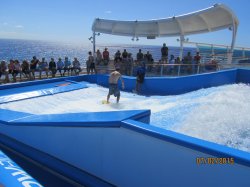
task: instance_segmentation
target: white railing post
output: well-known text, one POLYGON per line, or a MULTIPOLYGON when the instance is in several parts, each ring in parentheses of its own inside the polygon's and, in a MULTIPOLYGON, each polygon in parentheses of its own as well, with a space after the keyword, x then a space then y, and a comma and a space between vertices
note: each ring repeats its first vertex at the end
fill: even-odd
POLYGON ((162 77, 163 73, 163 65, 161 65, 161 72, 160 74, 162 77))
POLYGON ((180 74, 180 70, 181 64, 179 64, 178 67, 178 77, 180 74))
POLYGON ((96 34, 97 33, 93 32, 93 54, 94 56, 96 49, 96 45, 95 47, 96 43, 96 39, 95 41, 96 34))
POLYGON ((199 74, 200 70, 200 64, 197 64, 197 74, 199 74))
POLYGON ((245 50, 246 49, 242 48, 242 58, 245 58, 245 50))
POLYGON ((180 38, 180 54, 179 55, 181 61, 183 57, 183 47, 184 49, 183 44, 185 39, 183 35, 181 35, 180 38))

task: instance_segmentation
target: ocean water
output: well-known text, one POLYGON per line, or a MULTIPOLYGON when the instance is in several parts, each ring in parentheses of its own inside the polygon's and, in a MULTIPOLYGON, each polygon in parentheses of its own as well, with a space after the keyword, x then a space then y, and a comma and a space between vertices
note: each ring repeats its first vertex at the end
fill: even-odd
POLYGON ((194 137, 224 145, 245 151, 250 152, 250 117, 249 113, 250 109, 250 86, 245 84, 235 84, 203 89, 181 95, 171 96, 155 96, 147 97, 125 92, 121 92, 121 99, 119 104, 116 104, 116 100, 112 95, 110 99, 111 104, 102 104, 101 101, 106 99, 108 89, 94 84, 88 84, 89 88, 54 95, 13 102, 0 105, 0 109, 6 109, 34 114, 48 114, 67 113, 84 112, 129 110, 138 109, 151 109, 151 119, 150 124, 158 127, 188 135, 194 137))
MULTIPOLYGON (((88 56, 88 52, 92 50, 92 45, 81 44, 71 43, 55 42, 49 41, 38 41, 24 40, 4 39, 0 39, 0 60, 4 60, 17 59, 21 61, 25 59, 30 61, 34 55, 35 56, 40 59, 44 56, 48 62, 52 56, 56 61, 59 57, 63 58, 67 55, 72 61, 74 57, 77 57, 83 67, 88 56)), ((98 49, 102 52, 106 46, 110 53, 110 57, 112 58, 117 50, 123 51, 125 49, 130 53, 131 53, 134 59, 136 58, 136 55, 139 49, 142 49, 142 52, 145 53, 148 51, 152 54, 153 58, 157 61, 159 60, 161 55, 160 51, 162 43, 158 46, 142 45, 108 45, 104 45, 96 46, 96 49, 98 49)), ((175 47, 169 46, 169 57, 172 53, 176 58, 179 54, 179 47, 175 47)), ((194 55, 197 49, 188 47, 184 49, 184 55, 189 51, 194 55)))

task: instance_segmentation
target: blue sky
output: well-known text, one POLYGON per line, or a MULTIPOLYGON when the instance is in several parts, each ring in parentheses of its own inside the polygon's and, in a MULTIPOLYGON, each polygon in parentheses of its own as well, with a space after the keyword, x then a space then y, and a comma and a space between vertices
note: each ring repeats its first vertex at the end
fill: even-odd
MULTIPOLYGON (((147 1, 143 0, 128 0, 124 1, 118 0, 97 0, 93 1, 89 0, 0 0, 0 38, 6 38, 44 40, 49 40, 79 42, 86 44, 90 44, 88 37, 92 36, 91 27, 94 19, 98 17, 100 18, 124 20, 144 20, 171 17, 174 15, 178 15, 187 13, 212 6, 216 3, 223 3, 230 7, 238 17, 240 23, 236 43, 237 46, 250 47, 250 12, 249 14, 250 2, 247 0, 223 0, 219 1, 209 0, 154 0, 147 1)), ((114 44, 118 43, 129 44, 145 44, 160 45, 165 41, 168 45, 177 46, 176 37, 164 38, 159 38, 155 40, 140 39, 139 41, 131 41, 131 38, 106 35, 102 35, 97 38, 97 44, 114 44)), ((190 41, 223 44, 231 45, 231 33, 227 30, 205 34, 188 36, 190 41)))

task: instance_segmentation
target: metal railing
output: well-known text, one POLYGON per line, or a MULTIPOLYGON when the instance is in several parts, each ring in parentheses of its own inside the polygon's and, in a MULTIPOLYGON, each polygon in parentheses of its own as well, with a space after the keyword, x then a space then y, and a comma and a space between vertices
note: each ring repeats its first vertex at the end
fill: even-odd
MULTIPOLYGON (((214 60, 208 63, 190 64, 171 64, 161 63, 157 62, 145 65, 146 75, 144 75, 148 77, 157 76, 161 77, 168 76, 172 77, 177 76, 182 76, 198 74, 213 72, 214 72, 225 69, 239 68, 243 68, 250 69, 250 64, 246 63, 247 64, 230 64, 220 63, 220 61, 214 60)), ((135 61, 131 66, 127 66, 125 63, 121 63, 120 66, 120 70, 121 74, 129 76, 136 76, 137 68, 139 67, 139 63, 135 61)), ((114 62, 110 61, 108 65, 104 66, 98 66, 96 67, 98 75, 99 74, 107 74, 115 70, 114 62)))
POLYGON ((240 68, 245 69, 250 69, 250 63, 244 63, 230 64, 225 64, 221 63, 220 65, 219 63, 219 70, 228 69, 240 68))
MULTIPOLYGON (((231 46, 219 44, 204 43, 196 42, 188 42, 190 41, 184 43, 196 47, 196 51, 199 51, 202 57, 201 59, 203 63, 205 63, 211 61, 211 59, 213 59, 220 63, 227 63, 229 57, 231 46)), ((250 48, 246 47, 240 47, 236 46, 235 48, 234 46, 234 52, 232 58, 232 63, 237 63, 241 60, 249 60, 250 58, 250 48)))
MULTIPOLYGON (((175 77, 191 75, 198 74, 213 72, 214 72, 225 69, 239 68, 250 69, 250 63, 232 64, 218 63, 216 60, 216 63, 211 63, 189 64, 169 64, 159 63, 146 64, 145 71, 146 69, 145 76, 148 77, 175 77)), ((128 66, 127 67, 125 63, 121 63, 120 70, 121 74, 129 76, 136 76, 138 67, 139 67, 139 63, 135 61, 132 65, 133 66, 128 66), (128 68, 129 67, 129 69, 125 69, 128 68)), ((96 71, 89 74, 108 74, 113 71, 115 70, 114 62, 110 61, 108 65, 102 65, 96 66, 96 71)), ((6 70, 6 72, 2 74, 2 76, 0 80, 0 84, 3 83, 9 83, 14 81, 10 79, 13 77, 11 76, 13 75, 9 74, 6 70)), ((22 81, 28 81, 32 80, 28 78, 24 75, 20 73, 18 79, 16 80, 17 82, 22 81)), ((79 73, 82 74, 87 74, 87 72, 86 67, 83 67, 81 72, 79 73)), ((35 75, 37 80, 38 78, 39 80, 39 75, 37 71, 35 75)), ((57 72, 56 77, 62 77, 57 72)), ((51 77, 51 73, 49 73, 49 77, 48 78, 54 78, 52 77, 51 77)), ((42 79, 47 77, 44 75, 42 79)), ((76 74, 70 74, 71 76, 76 74)))
MULTIPOLYGON (((150 63, 145 64, 146 76, 161 76, 159 77, 166 76, 180 76, 210 72, 217 71, 220 69, 218 63, 208 63, 202 64, 204 63, 196 64, 181 64, 183 63, 177 64, 172 64, 156 62, 148 64, 150 63)), ((141 63, 137 63, 139 62, 135 61, 130 65, 128 65, 124 62, 123 64, 122 61, 119 65, 121 74, 129 76, 136 76, 137 72, 138 66, 139 68, 141 63)), ((114 60, 111 60, 108 65, 106 65, 96 66, 96 72, 99 74, 106 74, 111 72, 115 70, 114 60)))
MULTIPOLYGON (((147 64, 146 67, 146 75, 147 77, 154 76, 161 76, 159 77, 168 76, 184 76, 188 75, 205 73, 209 72, 218 71, 219 69, 218 64, 147 64)), ((138 66, 133 66, 133 72, 132 70, 134 77, 136 74, 136 70, 138 66)))

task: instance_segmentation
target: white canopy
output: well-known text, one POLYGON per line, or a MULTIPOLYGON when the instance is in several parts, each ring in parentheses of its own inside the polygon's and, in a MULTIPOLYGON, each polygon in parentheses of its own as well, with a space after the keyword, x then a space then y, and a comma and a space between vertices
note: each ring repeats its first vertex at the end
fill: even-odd
POLYGON ((232 27, 233 26, 237 27, 238 23, 238 19, 230 9, 224 5, 220 4, 217 4, 213 6, 206 9, 201 10, 187 14, 163 19, 144 21, 127 21, 109 20, 97 18, 94 22, 92 28, 93 31, 102 33, 115 35, 137 37, 157 37, 174 36, 187 35, 214 31, 232 27))
MULTIPOLYGON (((236 16, 227 6, 220 4, 216 4, 213 6, 205 9, 190 13, 178 16, 171 17, 163 19, 143 21, 124 21, 101 19, 99 18, 95 19, 92 28, 93 33, 102 33, 122 36, 139 37, 155 38, 156 37, 163 37, 180 36, 182 43, 185 35, 204 33, 224 29, 229 29, 233 31, 232 47, 230 51, 233 51, 237 29, 239 22, 236 16)), ((96 34, 93 34, 94 39, 96 34)))

